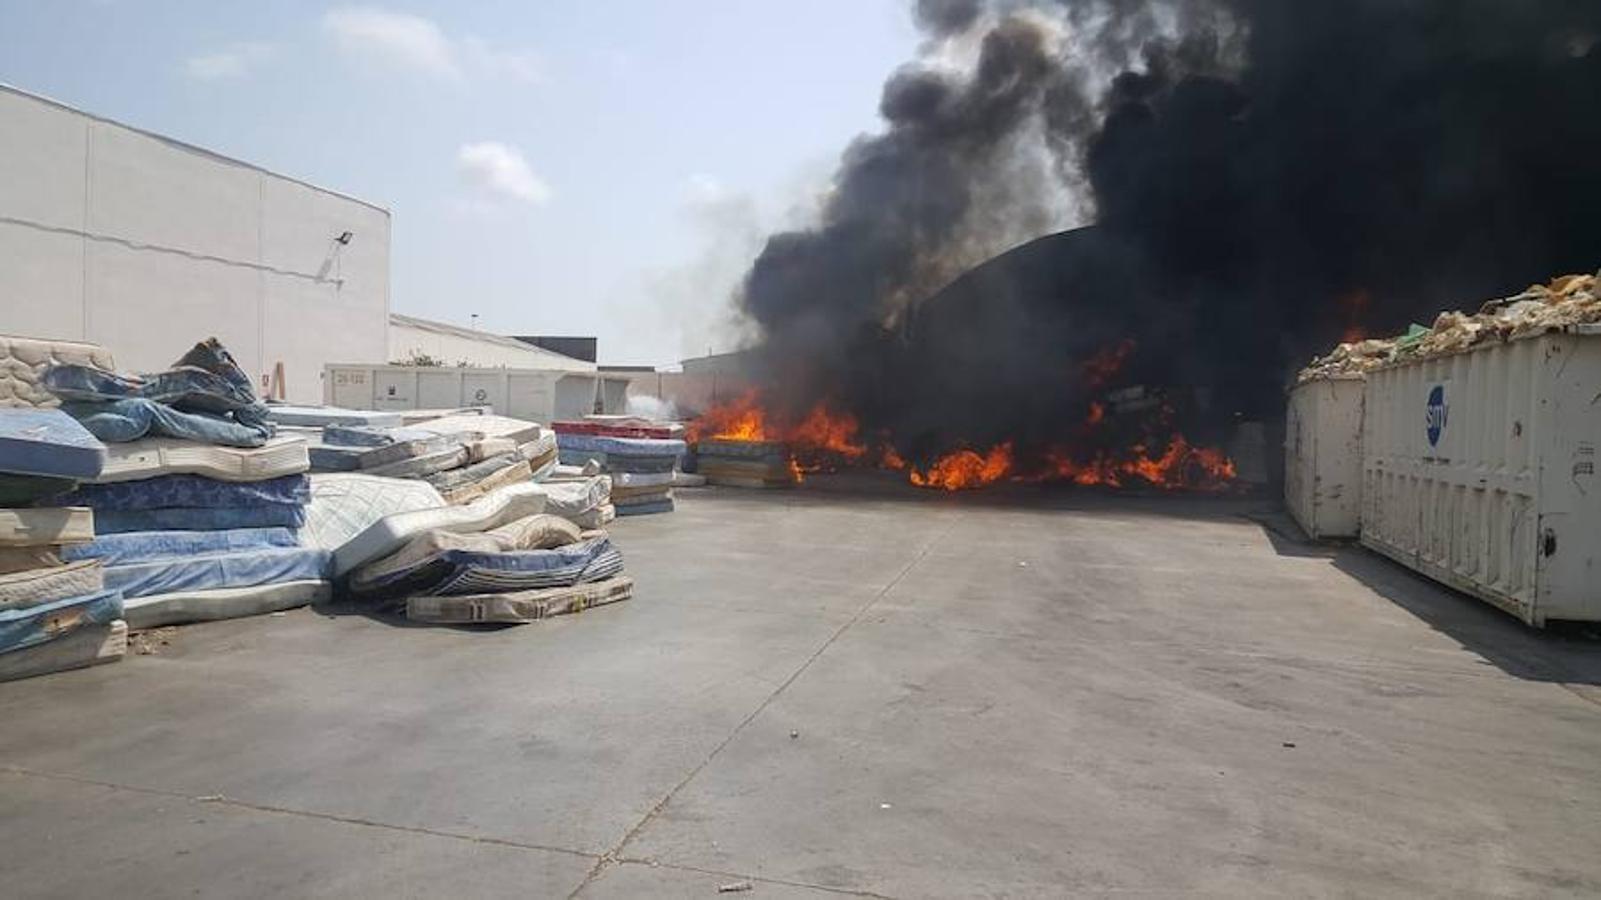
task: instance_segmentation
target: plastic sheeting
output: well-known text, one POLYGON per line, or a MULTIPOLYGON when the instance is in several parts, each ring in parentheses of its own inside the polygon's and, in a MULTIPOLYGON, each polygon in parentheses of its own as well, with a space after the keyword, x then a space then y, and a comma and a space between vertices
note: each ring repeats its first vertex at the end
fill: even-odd
POLYGON ((0 472, 73 479, 91 479, 100 475, 106 459, 106 448, 73 417, 58 409, 0 409, 0 472))
POLYGON ((331 556, 328 551, 311 548, 270 548, 236 553, 221 553, 169 558, 106 567, 104 577, 108 587, 121 590, 128 598, 173 592, 252 586, 302 580, 326 580, 331 556))

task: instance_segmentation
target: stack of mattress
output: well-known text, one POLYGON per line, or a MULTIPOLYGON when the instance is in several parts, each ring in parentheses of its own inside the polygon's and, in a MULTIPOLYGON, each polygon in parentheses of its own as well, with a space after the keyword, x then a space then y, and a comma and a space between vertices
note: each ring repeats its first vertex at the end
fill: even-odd
POLYGON ((0 482, 6 495, 5 508, 0 509, 0 681, 115 661, 125 654, 127 626, 122 617, 122 594, 106 585, 99 562, 69 560, 69 551, 93 538, 93 515, 88 508, 60 505, 48 507, 31 505, 100 473, 105 462, 105 448, 73 418, 57 410, 30 408, 0 408, 0 482))
POLYGON ((383 555, 365 562, 351 571, 348 586, 354 598, 382 607, 401 609, 412 620, 443 623, 526 622, 626 599, 632 594, 632 581, 622 575, 623 559, 604 531, 584 531, 560 516, 538 513, 518 517, 496 516, 497 526, 468 532, 449 526, 418 529, 383 555))
POLYGON ((557 463, 555 438, 535 424, 499 416, 470 414, 453 416, 402 426, 384 426, 329 424, 322 429, 319 442, 311 448, 312 468, 320 472, 359 472, 373 476, 422 480, 437 490, 445 502, 455 504, 469 503, 502 486, 545 478, 557 463))
POLYGON ((782 443, 767 441, 744 441, 724 439, 709 439, 700 441, 697 447, 697 471, 708 483, 729 486, 759 488, 794 486, 799 480, 788 447, 782 443))
POLYGON ((127 624, 135 628, 239 617, 287 609, 326 599, 330 593, 328 549, 303 545, 295 531, 306 524, 310 492, 307 445, 298 438, 278 436, 259 449, 242 449, 155 438, 108 446, 105 473, 55 501, 94 509, 94 539, 62 551, 66 561, 92 562, 102 567, 106 586, 121 591, 127 624))
POLYGON ((678 438, 634 436, 645 430, 639 424, 616 425, 587 421, 580 423, 556 423, 560 462, 568 466, 597 466, 611 476, 610 499, 619 516, 639 515, 669 512, 674 509, 673 485, 678 472, 678 464, 685 451, 685 443, 678 438))

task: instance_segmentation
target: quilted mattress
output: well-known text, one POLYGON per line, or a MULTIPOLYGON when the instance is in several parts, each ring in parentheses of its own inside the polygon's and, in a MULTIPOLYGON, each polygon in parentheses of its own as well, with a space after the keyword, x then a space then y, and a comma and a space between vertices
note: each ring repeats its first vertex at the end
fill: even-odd
POLYGON ((312 500, 306 509, 306 523, 299 536, 304 545, 334 551, 386 516, 446 506, 436 489, 422 481, 387 478, 358 473, 320 473, 311 475, 312 500))
POLYGON ((605 535, 554 548, 538 550, 484 551, 450 549, 412 565, 396 569, 370 581, 352 582, 352 590, 363 595, 439 595, 485 593, 558 587, 604 579, 622 573, 623 558, 605 535))
POLYGON ((593 451, 607 454, 608 458, 619 455, 678 458, 686 451, 685 441, 674 439, 620 438, 592 435, 563 433, 557 435, 558 445, 562 450, 593 451))
POLYGON ((0 609, 25 607, 100 592, 105 589, 100 561, 80 561, 51 567, 0 575, 0 609))
POLYGON ((63 564, 58 552, 60 548, 54 545, 15 547, 0 546, 0 574, 11 574, 36 569, 58 566, 63 564))
POLYGON ((91 367, 110 372, 116 369, 111 353, 98 345, 67 341, 55 341, 4 335, 0 335, 0 408, 52 408, 60 405, 60 399, 41 385, 41 374, 52 365, 71 364, 91 367))
POLYGON ((307 579, 246 587, 172 592, 124 600, 124 616, 130 627, 140 629, 205 621, 212 621, 260 615, 328 601, 333 589, 328 581, 307 579))
POLYGON ((278 436, 257 448, 228 447, 172 438, 146 438, 126 443, 108 445, 106 466, 95 482, 106 483, 148 479, 165 475, 190 474, 223 481, 253 482, 306 472, 310 467, 307 441, 297 436, 278 436))
POLYGON ((439 434, 470 434, 488 438, 508 438, 518 445, 537 439, 544 431, 539 424, 513 418, 490 414, 486 415, 455 415, 414 423, 411 427, 439 434))
POLYGON ((0 472, 70 479, 92 479, 100 474, 106 461, 106 447, 70 415, 58 409, 0 408, 0 472))
POLYGON ((402 417, 400 413, 365 410, 353 410, 334 407, 315 407, 275 404, 268 406, 267 419, 281 425, 308 427, 324 427, 330 425, 366 425, 392 427, 402 425, 402 417))
POLYGON ((5 654, 51 641, 83 627, 107 624, 122 617, 122 594, 113 589, 65 598, 23 607, 0 608, 0 654, 5 654))
POLYGON ((500 623, 525 623, 630 599, 633 594, 633 580, 625 575, 599 581, 558 588, 529 590, 504 593, 448 596, 415 596, 406 600, 406 616, 410 620, 440 624, 500 623))
POLYGON ((302 580, 325 580, 330 558, 328 551, 312 548, 274 548, 233 553, 218 553, 161 559, 106 567, 104 577, 108 587, 120 590, 129 598, 174 592, 242 587, 302 580))
POLYGON ((85 484, 75 491, 52 499, 53 504, 86 506, 99 510, 141 511, 168 508, 247 508, 265 506, 301 506, 310 500, 309 479, 303 474, 288 475, 262 481, 244 482, 223 482, 195 475, 181 474, 107 484, 85 484))
POLYGON ((99 536, 92 542, 62 549, 62 558, 69 561, 95 559, 109 566, 144 562, 173 557, 217 553, 237 553, 260 549, 294 547, 300 546, 295 533, 287 527, 218 530, 130 532, 99 536))
POLYGON ((339 547, 334 554, 333 572, 337 576, 343 576, 365 562, 393 553, 417 534, 433 529, 462 533, 483 531, 545 511, 547 486, 524 482, 498 489, 477 500, 461 506, 445 506, 385 516, 339 547))
POLYGON ((14 680, 119 661, 126 654, 128 626, 124 620, 118 619, 107 623, 81 627, 53 640, 11 652, 0 654, 0 682, 14 680))
POLYGON ((92 540, 95 532, 95 517, 93 511, 85 507, 0 509, 0 547, 33 547, 49 545, 84 543, 92 540))
POLYGON ((107 510, 94 513, 93 528, 95 534, 103 535, 129 532, 211 530, 275 527, 299 528, 306 524, 307 515, 305 506, 265 505, 249 507, 227 508, 192 507, 122 510, 107 510))

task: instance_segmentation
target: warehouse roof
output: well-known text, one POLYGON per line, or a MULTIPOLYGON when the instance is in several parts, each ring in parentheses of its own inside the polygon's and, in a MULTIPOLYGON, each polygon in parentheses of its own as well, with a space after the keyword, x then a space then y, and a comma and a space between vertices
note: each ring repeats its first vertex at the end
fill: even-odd
POLYGON ((395 313, 390 313, 390 321, 392 325, 410 328, 499 346, 548 361, 550 368, 557 368, 590 371, 596 369, 593 364, 503 335, 395 313))

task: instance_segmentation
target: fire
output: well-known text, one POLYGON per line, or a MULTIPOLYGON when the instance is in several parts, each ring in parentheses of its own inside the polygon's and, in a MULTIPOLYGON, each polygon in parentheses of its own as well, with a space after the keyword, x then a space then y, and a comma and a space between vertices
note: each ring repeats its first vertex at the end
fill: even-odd
POLYGON ((1064 481, 1085 486, 1123 487, 1128 485, 1131 479, 1138 479, 1150 486, 1168 489, 1218 490, 1226 487, 1236 476, 1235 464, 1219 449, 1192 446, 1182 435, 1174 434, 1161 453, 1153 456, 1147 446, 1139 443, 1129 449, 1129 457, 1118 459, 1103 452, 1082 461, 1065 449, 1054 449, 1046 454, 1042 470, 1025 479, 1031 481, 1064 481))
POLYGON ((705 439, 722 439, 740 441, 760 441, 769 440, 765 412, 759 401, 758 392, 752 388, 728 403, 714 406, 686 427, 686 437, 691 443, 705 439))
POLYGON ((855 461, 868 455, 868 447, 857 440, 858 423, 855 417, 849 414, 833 414, 824 403, 818 403, 799 424, 785 433, 782 439, 796 450, 802 452, 834 454, 848 461, 855 461))
POLYGON ((1012 447, 1009 442, 993 447, 984 455, 969 449, 959 450, 941 457, 924 472, 912 467, 908 472, 909 479, 913 485, 953 491, 982 487, 1000 480, 1010 474, 1013 463, 1012 447))
POLYGON ((1106 386, 1121 370, 1136 348, 1136 343, 1131 339, 1125 338, 1113 345, 1103 348, 1080 365, 1089 390, 1097 391, 1106 386))

